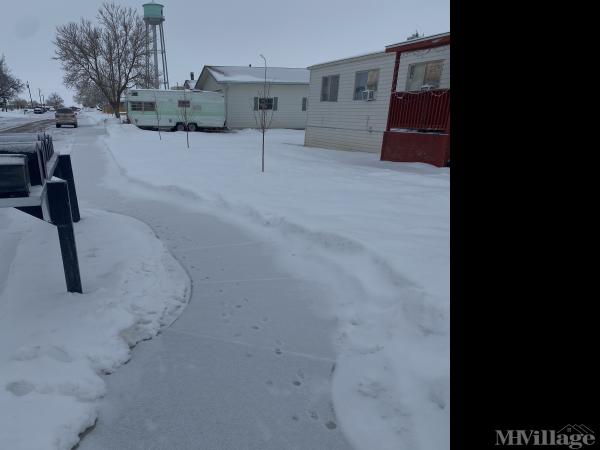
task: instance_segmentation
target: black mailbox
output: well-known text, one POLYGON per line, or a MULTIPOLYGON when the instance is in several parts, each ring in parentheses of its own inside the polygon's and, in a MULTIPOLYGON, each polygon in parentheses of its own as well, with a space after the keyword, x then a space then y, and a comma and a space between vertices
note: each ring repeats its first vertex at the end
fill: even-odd
POLYGON ((0 197, 28 196, 31 188, 27 161, 28 156, 20 154, 8 155, 2 154, 0 157, 0 197))
POLYGON ((11 155, 18 154, 26 155, 31 185, 42 185, 44 180, 46 179, 46 167, 43 147, 41 142, 23 143, 10 143, 0 141, 0 154, 7 154, 11 155))
POLYGON ((0 143, 24 143, 41 142, 43 148, 44 158, 46 162, 50 160, 54 153, 54 150, 52 138, 49 134, 43 133, 2 133, 0 136, 0 143))

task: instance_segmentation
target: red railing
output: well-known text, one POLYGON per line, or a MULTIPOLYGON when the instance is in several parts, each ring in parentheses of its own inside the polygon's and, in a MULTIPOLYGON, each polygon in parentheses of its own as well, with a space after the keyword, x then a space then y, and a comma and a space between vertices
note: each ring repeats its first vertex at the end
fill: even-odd
POLYGON ((388 130, 393 129, 408 129, 434 131, 447 131, 449 127, 450 115, 450 89, 437 89, 435 90, 416 92, 396 92, 391 94, 388 122, 388 130))

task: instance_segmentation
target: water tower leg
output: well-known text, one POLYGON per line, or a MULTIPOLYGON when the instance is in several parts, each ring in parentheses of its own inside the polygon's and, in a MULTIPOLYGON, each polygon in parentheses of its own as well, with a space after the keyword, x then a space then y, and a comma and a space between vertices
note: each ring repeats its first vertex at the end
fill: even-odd
POLYGON ((146 46, 146 82, 144 86, 145 88, 149 88, 150 86, 150 36, 149 25, 150 24, 146 23, 146 39, 147 37, 146 46))
POLYGON ((167 63, 166 51, 164 35, 163 26, 161 21, 160 26, 160 31, 161 45, 163 60, 163 78, 165 86, 165 89, 169 89, 169 81, 167 63))
POLYGON ((154 73, 155 77, 154 82, 154 87, 155 89, 159 89, 160 85, 159 84, 158 61, 157 37, 156 32, 156 25, 153 25, 153 41, 154 63, 154 73))

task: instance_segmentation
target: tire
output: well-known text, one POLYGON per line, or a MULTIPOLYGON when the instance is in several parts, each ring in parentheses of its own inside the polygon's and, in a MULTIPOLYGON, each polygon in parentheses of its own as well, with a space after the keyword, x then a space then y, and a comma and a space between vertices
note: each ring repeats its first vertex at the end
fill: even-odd
POLYGON ((77 128, 79 126, 76 124, 74 124, 74 128, 77 128))
POLYGON ((176 126, 176 131, 185 131, 185 125, 182 123, 178 123, 176 126))
POLYGON ((188 130, 191 132, 193 132, 197 131, 198 128, 196 124, 194 123, 190 123, 188 126, 188 130))
POLYGON ((62 126, 60 124, 56 124, 56 128, 60 128, 62 126))

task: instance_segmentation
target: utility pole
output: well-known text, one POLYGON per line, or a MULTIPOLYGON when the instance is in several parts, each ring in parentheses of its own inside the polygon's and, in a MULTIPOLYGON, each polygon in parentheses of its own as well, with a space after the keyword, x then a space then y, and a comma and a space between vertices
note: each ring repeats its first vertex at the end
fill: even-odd
POLYGON ((27 87, 29 92, 30 98, 31 107, 33 110, 33 104, 32 97, 29 84, 27 80, 27 87))
POLYGON ((42 89, 38 88, 38 92, 39 96, 40 104, 42 104, 42 101, 41 90, 42 89))

